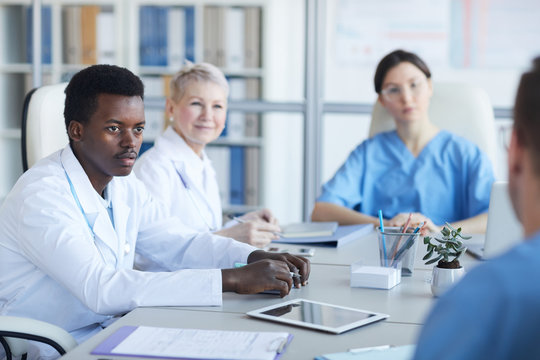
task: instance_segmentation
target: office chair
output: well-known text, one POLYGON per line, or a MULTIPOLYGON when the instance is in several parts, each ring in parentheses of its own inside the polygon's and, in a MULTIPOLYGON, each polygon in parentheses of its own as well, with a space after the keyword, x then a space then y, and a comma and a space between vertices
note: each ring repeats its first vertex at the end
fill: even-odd
POLYGON ((20 356, 22 360, 26 358, 28 346, 27 340, 41 342, 50 345, 62 355, 75 347, 77 343, 73 337, 65 330, 57 326, 37 320, 27 318, 8 316, 0 316, 0 343, 3 347, 6 355, 6 360, 12 360, 12 358, 20 356))
POLYGON ((39 160, 64 147, 69 142, 63 116, 65 97, 64 91, 68 83, 62 83, 60 84, 43 86, 31 91, 26 95, 23 106, 21 127, 22 135, 21 148, 23 167, 24 172, 39 160))
MULTIPOLYGON (((429 113, 430 121, 438 127, 465 138, 477 145, 489 157, 496 175, 497 157, 496 133, 495 128, 493 109, 487 93, 483 89, 464 83, 433 83, 433 95, 430 102, 429 113)), ((396 129, 395 123, 392 117, 377 100, 372 111, 372 118, 369 131, 369 138, 380 132, 396 129)))

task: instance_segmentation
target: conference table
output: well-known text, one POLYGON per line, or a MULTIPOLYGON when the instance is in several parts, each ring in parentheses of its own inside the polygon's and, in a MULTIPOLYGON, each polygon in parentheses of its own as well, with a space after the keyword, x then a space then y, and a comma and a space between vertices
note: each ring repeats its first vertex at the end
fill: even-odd
MULTIPOLYGON (((352 348, 370 347, 389 344, 398 346, 415 343, 426 316, 436 300, 431 293, 430 286, 432 265, 426 266, 421 259, 425 253, 425 245, 419 241, 413 273, 411 277, 402 277, 401 283, 389 290, 350 287, 350 264, 358 262, 367 265, 378 265, 379 261, 377 234, 373 232, 338 248, 333 247, 313 246, 316 250, 311 260, 311 272, 308 285, 292 289, 289 295, 284 298, 266 294, 244 295, 233 293, 224 293, 222 307, 155 307, 137 308, 125 315, 96 335, 66 354, 62 359, 128 359, 130 357, 90 355, 92 350, 120 327, 127 325, 220 330, 255 331, 275 331, 292 333, 293 339, 282 354, 281 359, 312 359, 316 356, 329 353, 346 351, 352 348), (300 298, 388 314, 387 319, 345 332, 339 335, 248 317, 246 312, 296 298, 300 298)), ((468 271, 479 262, 465 253, 460 260, 468 271)), ((280 244, 280 246, 292 249, 301 245, 280 244)))

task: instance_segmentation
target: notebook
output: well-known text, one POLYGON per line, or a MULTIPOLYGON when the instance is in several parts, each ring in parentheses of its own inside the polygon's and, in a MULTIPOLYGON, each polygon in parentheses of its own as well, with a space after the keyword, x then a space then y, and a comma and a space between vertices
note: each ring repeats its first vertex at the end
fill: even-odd
POLYGON ((309 244, 339 247, 358 239, 373 231, 373 224, 359 224, 357 225, 342 225, 337 228, 333 235, 327 236, 299 237, 281 237, 271 242, 274 243, 308 244, 309 244))
POLYGON ((465 243, 468 252, 480 259, 489 259, 501 254, 521 241, 523 234, 523 230, 521 225, 515 215, 508 192, 508 182, 497 181, 492 186, 485 239, 483 243, 465 243))

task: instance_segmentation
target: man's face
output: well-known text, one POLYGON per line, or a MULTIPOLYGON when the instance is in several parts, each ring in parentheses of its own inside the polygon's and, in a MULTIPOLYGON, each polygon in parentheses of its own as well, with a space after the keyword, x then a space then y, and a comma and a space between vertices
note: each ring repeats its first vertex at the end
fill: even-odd
POLYGON ((138 96, 128 96, 108 94, 100 94, 97 99, 98 104, 97 109, 85 125, 74 121, 70 125, 69 133, 73 143, 75 153, 93 184, 97 181, 109 181, 114 176, 125 176, 130 174, 142 142, 145 122, 143 100, 138 96))

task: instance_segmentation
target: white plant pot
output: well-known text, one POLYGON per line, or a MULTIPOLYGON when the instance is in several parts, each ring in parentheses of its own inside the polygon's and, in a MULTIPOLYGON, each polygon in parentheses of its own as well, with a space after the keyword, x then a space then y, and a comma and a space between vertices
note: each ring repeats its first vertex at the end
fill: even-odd
POLYGON ((436 265, 433 269, 431 286, 432 294, 437 297, 441 296, 444 292, 465 275, 465 271, 463 267, 454 269, 440 268, 436 265))

